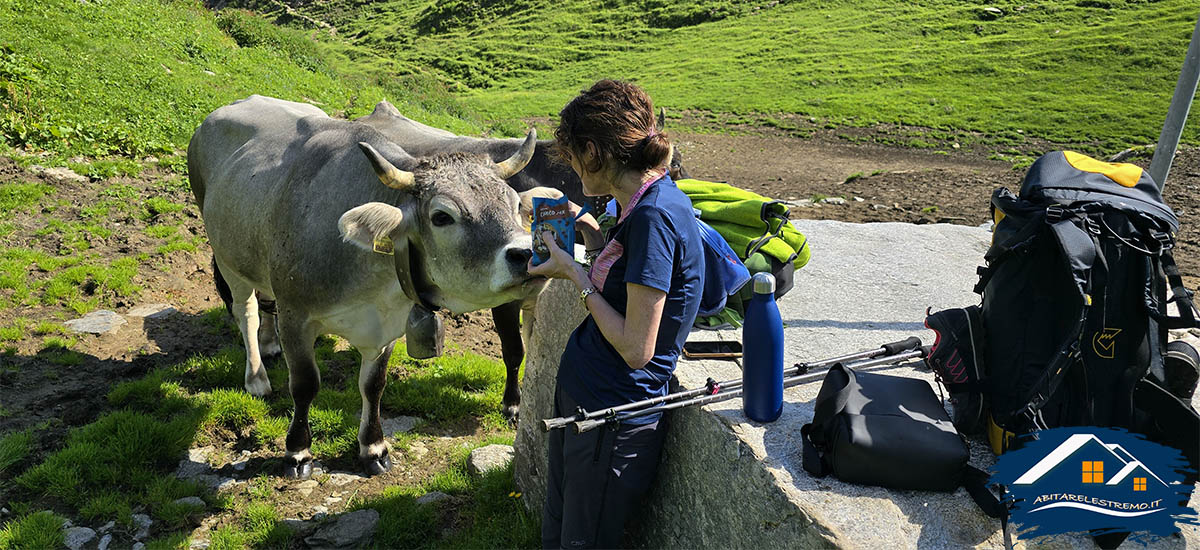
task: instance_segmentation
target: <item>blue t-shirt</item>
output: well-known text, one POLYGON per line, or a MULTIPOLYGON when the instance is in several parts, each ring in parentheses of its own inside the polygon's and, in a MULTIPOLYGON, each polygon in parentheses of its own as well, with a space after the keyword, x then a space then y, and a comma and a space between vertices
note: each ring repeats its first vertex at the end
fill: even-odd
MULTIPOLYGON (((557 384, 584 408, 591 411, 665 395, 680 352, 697 314, 703 287, 703 245, 690 200, 667 175, 647 188, 628 213, 609 233, 609 242, 593 266, 592 279, 600 294, 619 314, 626 315, 628 283, 634 283, 665 291, 666 299, 658 331, 653 358, 641 369, 632 369, 603 335, 590 314, 572 334, 560 361, 557 384)), ((649 415, 625 421, 630 424, 644 424, 656 421, 660 415, 649 415)))

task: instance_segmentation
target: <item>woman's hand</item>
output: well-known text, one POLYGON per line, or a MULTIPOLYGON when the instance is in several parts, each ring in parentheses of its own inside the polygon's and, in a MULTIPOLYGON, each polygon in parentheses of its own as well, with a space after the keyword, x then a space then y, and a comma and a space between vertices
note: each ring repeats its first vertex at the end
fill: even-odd
MULTIPOLYGON (((529 274, 543 277, 571 279, 583 288, 581 282, 587 280, 587 274, 581 265, 575 262, 573 255, 562 249, 556 244, 554 232, 544 231, 540 237, 547 244, 547 248, 550 252, 550 257, 540 265, 533 265, 531 258, 528 267, 529 274)), ((585 283, 590 287, 590 282, 585 283)))

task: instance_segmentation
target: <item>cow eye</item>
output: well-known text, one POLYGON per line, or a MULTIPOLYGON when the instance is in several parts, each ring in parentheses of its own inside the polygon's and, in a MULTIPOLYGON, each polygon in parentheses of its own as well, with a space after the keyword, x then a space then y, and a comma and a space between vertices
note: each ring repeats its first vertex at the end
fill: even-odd
POLYGON ((439 227, 454 224, 454 218, 447 213, 438 211, 432 214, 431 219, 432 224, 439 227))

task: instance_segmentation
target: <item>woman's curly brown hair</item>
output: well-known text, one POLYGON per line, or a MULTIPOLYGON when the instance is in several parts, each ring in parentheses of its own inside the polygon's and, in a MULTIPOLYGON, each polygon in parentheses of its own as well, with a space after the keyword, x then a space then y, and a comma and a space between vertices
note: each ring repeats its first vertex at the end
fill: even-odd
POLYGON ((560 111, 560 123, 555 130, 555 150, 561 162, 569 162, 570 157, 586 151, 586 143, 592 142, 601 155, 582 166, 587 172, 600 171, 606 158, 616 161, 622 169, 639 172, 665 164, 671 154, 671 145, 666 135, 658 131, 651 100, 644 90, 632 83, 606 79, 597 82, 589 89, 583 91, 560 111))

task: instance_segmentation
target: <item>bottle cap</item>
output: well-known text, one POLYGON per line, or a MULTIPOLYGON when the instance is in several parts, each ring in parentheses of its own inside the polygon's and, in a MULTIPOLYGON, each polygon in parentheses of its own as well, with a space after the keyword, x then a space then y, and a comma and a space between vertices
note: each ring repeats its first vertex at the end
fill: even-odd
POLYGON ((767 272, 758 272, 753 277, 753 291, 758 294, 773 294, 776 288, 776 284, 774 276, 767 272))

